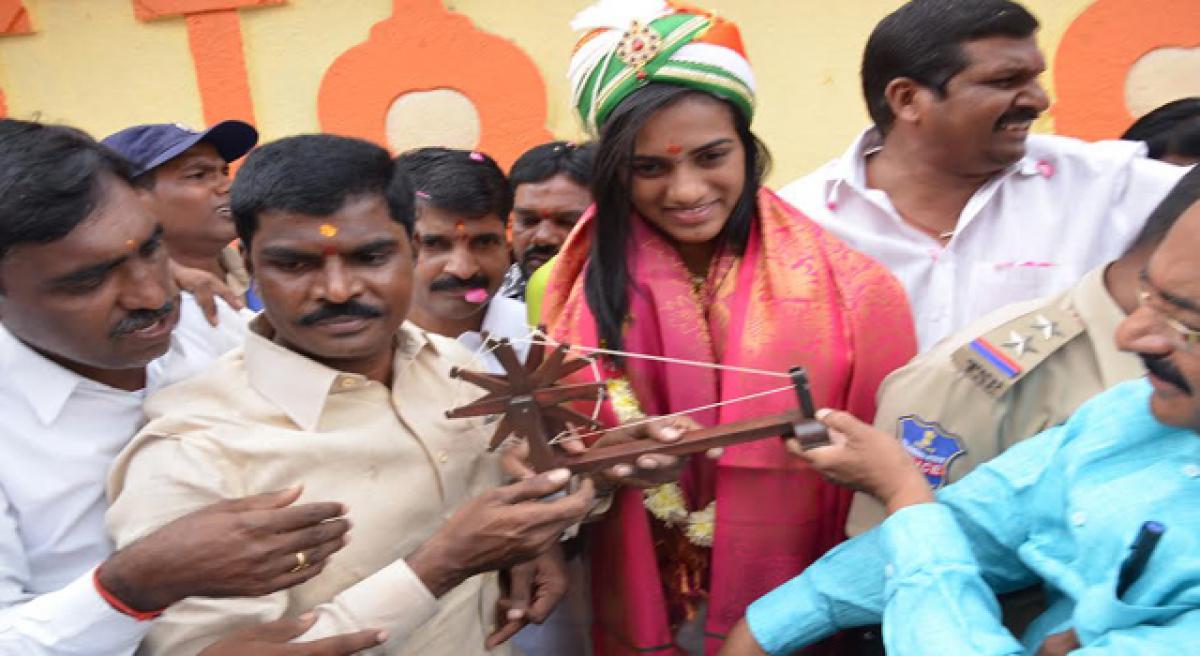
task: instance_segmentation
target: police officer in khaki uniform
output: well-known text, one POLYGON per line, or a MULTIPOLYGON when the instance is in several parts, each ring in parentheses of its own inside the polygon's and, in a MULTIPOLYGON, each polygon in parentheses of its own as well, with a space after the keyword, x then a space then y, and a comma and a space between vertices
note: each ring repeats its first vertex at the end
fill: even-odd
MULTIPOLYGON (((952 482, 1019 441, 1064 421, 1083 401, 1116 384, 1145 374, 1138 357, 1118 351, 1113 340, 1118 323, 1138 305, 1140 274, 1155 247, 1180 215, 1200 199, 1200 166, 1183 177, 1150 216, 1142 232, 1122 257, 1089 273, 1073 287, 1058 295, 1005 307, 955 333, 886 378, 881 387, 875 426, 896 433, 935 489, 952 482)), ((854 536, 878 524, 886 515, 881 505, 862 493, 854 499, 846 530, 854 536)))

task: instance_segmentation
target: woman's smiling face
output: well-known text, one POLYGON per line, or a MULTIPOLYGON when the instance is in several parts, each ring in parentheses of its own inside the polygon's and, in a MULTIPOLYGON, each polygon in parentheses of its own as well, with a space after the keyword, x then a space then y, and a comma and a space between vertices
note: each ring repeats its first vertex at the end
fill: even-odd
POLYGON ((696 93, 686 96, 652 114, 637 134, 631 165, 631 196, 634 207, 641 215, 679 245, 693 245, 711 242, 720 234, 742 194, 746 183, 745 166, 745 149, 736 130, 731 108, 725 103, 706 94, 696 93))

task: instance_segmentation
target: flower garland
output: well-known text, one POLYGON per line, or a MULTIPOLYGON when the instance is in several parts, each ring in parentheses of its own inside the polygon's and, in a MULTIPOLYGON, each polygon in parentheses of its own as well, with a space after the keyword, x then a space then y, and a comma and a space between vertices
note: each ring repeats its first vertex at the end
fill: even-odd
MULTIPOLYGON (((712 547, 715 528, 716 501, 711 502, 702 510, 688 511, 683 491, 677 483, 672 482, 644 490, 644 505, 651 514, 669 527, 681 528, 690 543, 702 547, 712 547)), ((615 414, 622 424, 646 418, 627 379, 623 376, 606 380, 606 389, 615 414)))

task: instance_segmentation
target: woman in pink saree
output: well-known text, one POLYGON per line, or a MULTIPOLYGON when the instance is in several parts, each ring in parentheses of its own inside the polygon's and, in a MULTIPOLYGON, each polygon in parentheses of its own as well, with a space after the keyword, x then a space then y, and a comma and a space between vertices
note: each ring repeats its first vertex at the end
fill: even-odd
MULTIPOLYGON (((753 83, 736 26, 707 12, 647 0, 630 16, 631 3, 602 3, 581 13, 574 25, 587 31, 570 66, 579 114, 600 135, 592 189, 596 201, 559 254, 546 288, 542 314, 553 338, 567 343, 728 367, 721 369, 617 356, 606 361, 611 393, 601 415, 609 423, 706 407, 691 416, 706 426, 780 412, 796 405, 795 394, 771 392, 787 386, 786 371, 795 364, 807 368, 818 407, 845 409, 868 421, 874 416, 874 393, 882 379, 916 352, 910 313, 901 285, 880 265, 832 237, 761 184, 770 156, 748 129, 753 110, 753 83)), ((775 438, 729 447, 717 461, 694 457, 682 467, 678 484, 646 490, 620 488, 611 509, 590 533, 597 656, 660 654, 714 653, 751 601, 792 577, 842 539, 850 494, 826 482, 775 438)))

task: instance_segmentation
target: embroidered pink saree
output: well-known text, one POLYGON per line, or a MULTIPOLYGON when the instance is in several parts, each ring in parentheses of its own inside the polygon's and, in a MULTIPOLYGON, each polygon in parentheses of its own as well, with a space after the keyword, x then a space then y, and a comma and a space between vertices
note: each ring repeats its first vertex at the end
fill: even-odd
MULTIPOLYGON (((743 258, 718 257, 699 292, 674 247, 636 215, 628 262, 631 274, 630 309, 624 347, 625 351, 780 372, 799 364, 808 370, 817 406, 846 409, 865 420, 873 419, 875 391, 884 377, 916 352, 910 311, 902 287, 880 264, 846 246, 764 187, 758 194, 759 213, 743 258)), ((712 655, 750 602, 789 579, 841 540, 851 493, 827 483, 799 459, 789 455, 778 438, 731 447, 717 463, 694 457, 679 480, 694 511, 717 499, 714 542, 708 560, 705 652, 712 655)), ((592 542, 596 656, 683 653, 674 646, 667 592, 662 588, 660 566, 671 567, 660 524, 643 509, 641 490, 621 490, 610 513, 594 528, 592 542)), ((665 414, 787 386, 787 379, 627 358, 625 372, 646 414, 665 414)), ((544 296, 543 317, 554 339, 577 345, 597 346, 596 324, 584 296, 584 276, 594 219, 590 212, 577 226, 558 257, 544 296)), ((713 425, 782 411, 797 404, 795 395, 786 391, 693 414, 702 425, 713 425)), ((606 421, 615 421, 610 407, 603 409, 606 421)))

